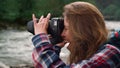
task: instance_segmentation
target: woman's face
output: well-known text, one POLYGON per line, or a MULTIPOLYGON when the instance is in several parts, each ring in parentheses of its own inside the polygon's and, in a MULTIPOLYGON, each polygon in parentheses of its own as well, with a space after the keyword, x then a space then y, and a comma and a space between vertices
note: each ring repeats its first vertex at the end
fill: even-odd
POLYGON ((69 28, 69 24, 65 15, 64 20, 64 29, 61 35, 66 42, 71 42, 71 37, 69 28))

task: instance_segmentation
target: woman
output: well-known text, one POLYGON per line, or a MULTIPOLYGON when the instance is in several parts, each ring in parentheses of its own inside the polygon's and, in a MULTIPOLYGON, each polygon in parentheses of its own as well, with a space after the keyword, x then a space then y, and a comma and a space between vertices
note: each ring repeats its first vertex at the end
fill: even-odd
POLYGON ((100 12, 95 6, 89 3, 85 2, 75 2, 65 5, 64 10, 63 17, 64 15, 64 25, 65 27, 61 35, 63 37, 64 41, 53 46, 50 42, 47 34, 48 22, 50 18, 50 12, 45 19, 42 15, 40 18, 38 24, 37 22, 34 14, 33 13, 33 18, 35 31, 35 35, 32 40, 35 47, 33 54, 33 59, 35 63, 35 67, 38 68, 119 68, 120 66, 120 52, 118 44, 119 46, 120 44, 120 32, 118 32, 114 33, 110 40, 107 39, 108 35, 108 32, 105 26, 103 15, 100 12), (61 60, 59 56, 60 50, 64 45, 66 42, 70 43, 68 47, 68 48, 70 51, 69 61, 69 65, 67 65, 61 60))

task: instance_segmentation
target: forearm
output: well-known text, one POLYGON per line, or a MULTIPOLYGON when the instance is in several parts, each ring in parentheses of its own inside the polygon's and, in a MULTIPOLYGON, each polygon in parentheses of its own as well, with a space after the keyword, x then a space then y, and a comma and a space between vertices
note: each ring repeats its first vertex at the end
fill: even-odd
POLYGON ((50 42, 48 36, 45 34, 39 34, 35 36, 34 36, 32 40, 33 43, 35 47, 32 55, 33 57, 33 59, 35 63, 35 65, 37 68, 43 66, 44 68, 48 68, 52 66, 54 68, 57 66, 57 67, 61 67, 65 65, 61 60, 59 57, 59 55, 61 48, 58 46, 53 46, 50 42))

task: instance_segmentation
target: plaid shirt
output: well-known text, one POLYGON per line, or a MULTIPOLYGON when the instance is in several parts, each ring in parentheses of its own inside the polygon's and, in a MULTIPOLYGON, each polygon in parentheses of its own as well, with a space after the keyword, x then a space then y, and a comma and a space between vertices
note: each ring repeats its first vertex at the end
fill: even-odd
POLYGON ((34 62, 34 64, 35 68, 120 68, 120 31, 118 32, 116 32, 112 34, 112 36, 108 42, 100 47, 101 48, 97 51, 98 52, 91 57, 91 58, 81 61, 76 64, 67 65, 61 60, 59 55, 61 48, 59 46, 55 45, 54 46, 51 44, 49 39, 47 35, 43 33, 41 34, 35 35, 32 39, 32 41, 35 47, 33 51, 32 55, 34 62))

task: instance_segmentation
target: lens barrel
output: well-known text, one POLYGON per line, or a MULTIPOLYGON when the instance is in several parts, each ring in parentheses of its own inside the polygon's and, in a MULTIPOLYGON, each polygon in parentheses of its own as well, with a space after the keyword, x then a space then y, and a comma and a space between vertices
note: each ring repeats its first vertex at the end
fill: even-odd
MULTIPOLYGON (((61 34, 64 28, 64 22, 63 18, 53 18, 49 21, 49 25, 47 30, 48 34, 49 34, 53 37, 51 38, 50 39, 50 40, 52 44, 56 44, 63 41, 62 36, 61 38, 61 34)), ((32 33, 34 35, 35 34, 34 31, 34 24, 32 20, 27 23, 27 28, 28 32, 32 33)))

